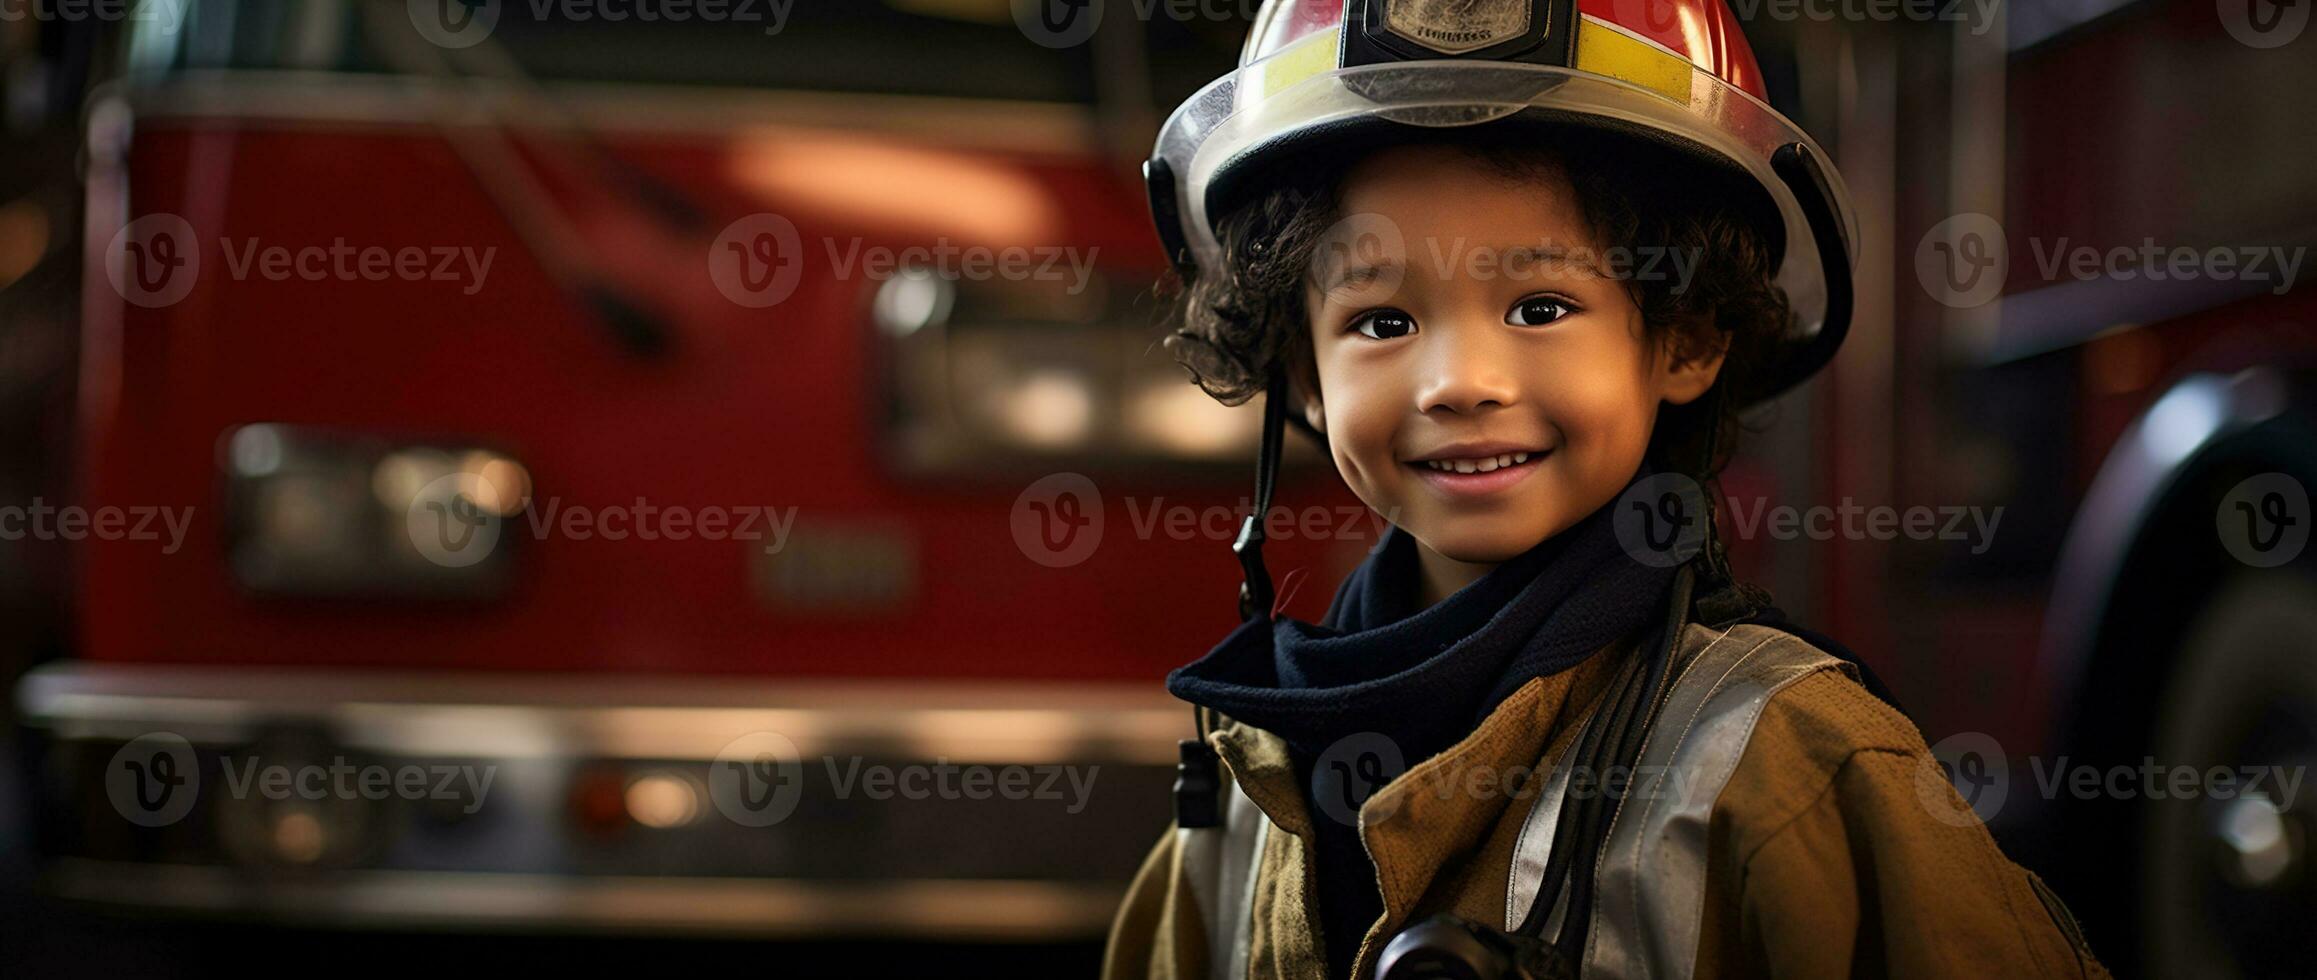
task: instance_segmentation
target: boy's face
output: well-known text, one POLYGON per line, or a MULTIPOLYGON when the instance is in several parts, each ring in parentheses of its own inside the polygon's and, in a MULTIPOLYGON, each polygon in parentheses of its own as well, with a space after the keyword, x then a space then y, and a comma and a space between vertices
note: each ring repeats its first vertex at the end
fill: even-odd
POLYGON ((1721 363, 1719 358, 1678 363, 1645 338, 1640 312, 1588 228, 1570 182, 1555 169, 1541 176, 1511 177, 1452 147, 1408 147, 1383 150, 1353 168, 1342 188, 1342 221, 1320 248, 1306 287, 1321 417, 1338 470, 1362 501, 1412 534, 1426 551, 1427 586, 1444 558, 1452 576, 1441 595, 1572 525, 1618 496, 1643 459, 1660 403, 1688 403, 1708 390, 1721 363))

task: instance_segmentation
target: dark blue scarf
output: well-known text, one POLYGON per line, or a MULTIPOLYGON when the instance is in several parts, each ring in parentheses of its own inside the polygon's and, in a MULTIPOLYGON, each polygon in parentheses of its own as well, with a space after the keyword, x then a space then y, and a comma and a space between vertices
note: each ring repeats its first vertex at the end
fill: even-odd
POLYGON ((1655 619, 1674 572, 1635 560, 1619 545, 1611 505, 1513 558, 1431 607, 1417 612, 1419 574, 1414 538, 1395 526, 1369 557, 1344 580, 1320 626, 1289 619, 1244 622, 1206 656, 1169 674, 1168 689, 1178 697, 1272 732, 1297 751, 1316 754, 1351 733, 1378 732, 1394 737, 1410 766, 1457 742, 1526 681, 1570 668, 1598 649, 1655 619))
MULTIPOLYGON (((1371 738, 1343 742, 1357 733, 1379 733, 1398 750, 1397 765, 1364 768, 1366 784, 1348 793, 1347 802, 1361 800, 1405 769, 1459 742, 1516 690, 1535 677, 1559 673, 1658 618, 1674 572, 1637 561, 1622 548, 1614 529, 1614 501, 1427 609, 1417 610, 1419 574, 1414 538, 1396 527, 1341 585, 1321 626, 1287 619, 1244 622, 1208 655, 1169 674, 1167 687, 1176 696, 1276 734, 1286 742, 1310 801, 1345 788, 1327 782, 1336 767, 1315 765, 1333 747, 1374 744, 1371 738)), ((1323 935, 1334 975, 1347 975, 1361 935, 1382 909, 1372 866, 1345 807, 1312 807, 1323 935)), ((1634 480, 1652 475, 1645 463, 1634 480)))

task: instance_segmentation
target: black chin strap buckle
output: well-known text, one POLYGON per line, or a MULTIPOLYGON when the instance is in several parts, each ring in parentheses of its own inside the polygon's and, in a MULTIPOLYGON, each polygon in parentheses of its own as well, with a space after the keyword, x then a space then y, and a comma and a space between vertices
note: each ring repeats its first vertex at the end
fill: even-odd
POLYGON ((1284 369, 1273 367, 1266 387, 1262 435, 1257 468, 1257 484, 1251 513, 1243 520, 1239 535, 1231 547, 1243 571, 1243 581, 1239 591, 1239 611, 1243 620, 1269 618, 1273 611, 1275 591, 1262 556, 1262 547, 1265 541, 1264 524, 1270 508, 1283 449, 1282 444, 1289 390, 1284 369))
POLYGON ((1179 759, 1173 796, 1176 820, 1179 827, 1192 829, 1212 827, 1220 824, 1220 783, 1217 752, 1202 739, 1184 739, 1178 745, 1179 759))
POLYGON ((1239 592, 1239 610, 1243 620, 1267 617, 1271 613, 1274 600, 1273 584, 1264 562, 1261 549, 1265 539, 1261 514, 1251 514, 1243 520, 1240 532, 1232 547, 1242 569, 1243 579, 1239 592))

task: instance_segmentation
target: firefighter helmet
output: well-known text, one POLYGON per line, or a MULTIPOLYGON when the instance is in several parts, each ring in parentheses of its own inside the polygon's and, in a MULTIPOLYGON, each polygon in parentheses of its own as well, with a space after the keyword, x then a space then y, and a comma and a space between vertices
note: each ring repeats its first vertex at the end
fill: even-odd
POLYGON ((1790 334, 1743 397, 1750 401, 1775 395, 1812 374, 1832 357, 1848 327, 1856 223, 1843 183, 1812 139, 1768 104, 1755 57, 1724 0, 1266 0, 1257 14, 1235 70, 1198 91, 1170 115, 1145 166, 1153 213, 1170 258, 1187 276, 1222 261, 1213 222, 1260 185, 1267 168, 1336 141, 1481 125, 1579 125, 1625 133, 1723 170, 1759 220, 1777 258, 1776 278, 1796 312, 1790 334))

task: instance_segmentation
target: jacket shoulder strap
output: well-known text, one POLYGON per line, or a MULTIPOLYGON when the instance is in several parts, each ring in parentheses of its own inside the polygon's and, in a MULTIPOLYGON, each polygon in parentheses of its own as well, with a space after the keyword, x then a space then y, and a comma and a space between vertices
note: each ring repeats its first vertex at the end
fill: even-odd
POLYGON ((1224 768, 1220 826, 1177 829, 1182 881, 1189 888, 1199 910, 1207 941, 1210 975, 1218 980, 1247 977, 1252 939, 1253 890, 1271 823, 1224 768))
MULTIPOLYGON (((1683 643, 1698 651, 1675 677, 1613 819, 1595 870, 1596 887, 1584 960, 1586 977, 1689 977, 1693 968, 1703 901, 1707 832, 1712 808, 1734 770, 1768 701, 1792 682, 1822 669, 1849 670, 1845 663, 1784 632, 1744 623, 1723 630, 1691 623, 1683 643)), ((1515 929, 1535 898, 1551 850, 1573 763, 1573 746, 1559 758, 1519 832, 1507 888, 1506 929, 1515 929)), ((1556 906, 1547 924, 1547 935, 1558 927, 1563 908, 1556 906)))

